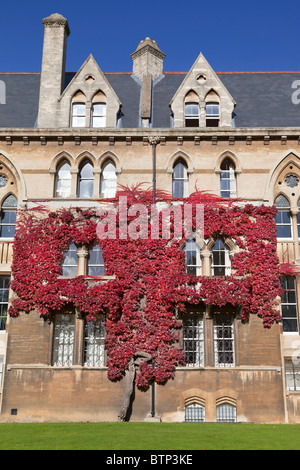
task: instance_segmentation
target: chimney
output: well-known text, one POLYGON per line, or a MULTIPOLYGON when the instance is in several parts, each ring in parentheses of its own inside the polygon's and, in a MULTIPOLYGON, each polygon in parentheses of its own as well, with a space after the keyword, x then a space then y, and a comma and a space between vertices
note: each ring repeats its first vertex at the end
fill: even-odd
POLYGON ((56 116, 57 112, 58 100, 64 88, 67 39, 70 33, 67 19, 59 14, 55 13, 42 20, 44 28, 44 36, 43 53, 41 74, 38 119, 38 127, 42 128, 57 127, 56 116))
POLYGON ((154 79, 163 74, 163 63, 165 55, 160 49, 156 42, 147 37, 140 42, 135 52, 130 55, 133 61, 133 74, 142 81, 141 98, 140 115, 142 127, 149 127, 151 119, 152 95, 152 83, 154 79))
POLYGON ((163 62, 165 55, 160 49, 156 42, 147 37, 140 42, 135 52, 131 53, 131 57, 133 61, 133 74, 142 80, 144 76, 151 76, 153 80, 163 73, 163 62))

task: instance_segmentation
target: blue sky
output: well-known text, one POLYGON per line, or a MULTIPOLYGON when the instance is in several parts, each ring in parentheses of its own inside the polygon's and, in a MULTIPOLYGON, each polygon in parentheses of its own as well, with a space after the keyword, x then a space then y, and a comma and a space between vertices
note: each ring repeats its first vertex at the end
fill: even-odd
POLYGON ((0 17, 0 72, 39 72, 41 65, 43 34, 42 18, 56 12, 65 16, 68 20, 71 32, 68 41, 66 70, 72 72, 77 71, 89 54, 93 54, 103 72, 130 72, 132 68, 131 54, 141 40, 148 36, 156 40, 161 49, 166 55, 164 71, 188 71, 201 51, 215 71, 300 71, 299 34, 300 0, 271 1, 267 0, 254 0, 250 1, 236 0, 194 1, 163 0, 139 1, 135 0, 119 1, 89 0, 85 2, 73 0, 38 0, 2 2, 0 17))

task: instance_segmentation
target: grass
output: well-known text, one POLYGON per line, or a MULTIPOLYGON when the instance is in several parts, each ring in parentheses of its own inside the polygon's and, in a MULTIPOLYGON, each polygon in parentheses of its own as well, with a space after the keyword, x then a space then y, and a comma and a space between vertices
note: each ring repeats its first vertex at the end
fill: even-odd
POLYGON ((260 450, 300 450, 300 425, 278 425, 210 423, 93 423, 0 423, 0 450, 104 450, 108 451, 123 450, 260 450))

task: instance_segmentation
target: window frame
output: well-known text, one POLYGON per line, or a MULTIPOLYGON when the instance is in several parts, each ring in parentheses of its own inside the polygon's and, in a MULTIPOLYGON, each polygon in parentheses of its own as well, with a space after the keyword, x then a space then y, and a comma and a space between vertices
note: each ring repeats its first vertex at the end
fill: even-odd
MULTIPOLYGON (((101 176, 100 181, 100 193, 101 197, 106 199, 113 198, 115 197, 117 188, 117 172, 115 163, 111 160, 107 160, 102 166, 101 176), (114 169, 114 177, 108 177, 110 178, 105 177, 105 172, 107 168, 110 164, 114 169), (108 184, 108 189, 103 190, 104 181, 105 182, 114 183, 110 185, 113 186, 113 191, 110 187, 109 189, 110 184, 108 184)), ((112 172, 109 173, 112 174, 112 172)))
POLYGON ((74 128, 81 128, 86 127, 86 102, 78 101, 73 101, 71 105, 72 112, 71 113, 71 127, 74 128), (82 106, 84 110, 84 114, 83 112, 79 114, 75 114, 74 111, 78 106, 82 106), (80 125, 76 124, 75 126, 74 120, 76 119, 80 119, 83 121, 83 125, 80 125))
POLYGON ((223 314, 218 314, 214 316, 213 323, 213 332, 214 354, 214 366, 217 367, 228 368, 235 367, 235 324, 234 317, 228 314, 222 315, 223 314), (222 356, 226 359, 226 355, 230 356, 231 360, 220 360, 222 356), (229 330, 230 334, 226 333, 225 329, 229 330), (232 346, 225 346, 227 342, 232 346))
POLYGON ((77 255, 78 248, 74 242, 71 242, 68 246, 64 253, 63 257, 61 261, 61 272, 63 277, 76 277, 78 274, 78 253, 77 255), (76 254, 76 258, 77 262, 73 264, 68 264, 64 263, 66 256, 67 258, 68 253, 73 253, 75 252, 76 254), (70 274, 65 274, 64 272, 64 268, 74 268, 74 273, 70 274), (76 274, 75 271, 75 267, 76 269, 76 274))
POLYGON ((194 422, 192 423, 201 422, 205 422, 205 406, 197 402, 193 402, 188 404, 185 406, 185 422, 194 422), (190 417, 187 416, 190 415, 190 417))
POLYGON ((201 276, 202 274, 202 266, 201 251, 198 245, 195 240, 192 238, 188 240, 183 248, 183 250, 185 253, 185 266, 187 274, 192 274, 197 276, 201 276), (192 253, 190 252, 195 252, 196 254, 195 259, 195 263, 193 264, 189 264, 187 263, 188 259, 188 253, 192 253), (193 242, 194 249, 192 250, 193 249, 188 249, 193 242), (189 268, 195 270, 195 273, 189 272, 189 268))
POLYGON ((0 287, 0 291, 5 291, 5 296, 1 295, 2 299, 6 297, 7 295, 7 300, 4 301, 0 299, 0 332, 5 331, 6 331, 6 325, 8 313, 9 295, 9 284, 11 279, 11 275, 0 275, 0 279, 1 283, 0 287), (7 285, 4 284, 7 283, 7 285))
POLYGON ((225 422, 232 423, 237 422, 237 411, 236 406, 231 403, 227 402, 219 403, 216 407, 216 422, 225 422))
POLYGON ((91 161, 87 158, 82 161, 79 167, 78 179, 77 186, 77 197, 81 199, 90 199, 93 197, 95 185, 94 168, 94 167, 91 161), (91 168, 91 172, 92 174, 88 176, 83 176, 82 173, 85 167, 89 165, 91 168), (84 190, 86 187, 89 188, 89 185, 83 185, 84 182, 92 182, 91 187, 91 191, 87 193, 90 195, 84 195, 84 190))
POLYGON ((235 163, 233 162, 231 158, 227 157, 225 158, 224 158, 220 166, 220 196, 226 198, 233 198, 237 197, 237 191, 236 170, 235 163), (226 181, 230 182, 228 183, 229 189, 222 189, 222 182, 226 182, 226 181), (226 165, 230 168, 227 169, 221 168, 225 165, 226 165), (221 193, 229 193, 229 195, 227 196, 221 193))
MULTIPOLYGON (((71 172, 71 165, 68 160, 64 159, 57 165, 57 169, 55 177, 55 197, 60 199, 69 198, 71 195, 71 177, 72 179, 71 172), (62 181, 68 181, 69 183, 68 191, 69 195, 59 195, 58 184, 58 183, 62 181), (59 174, 65 164, 69 166, 69 172, 68 170, 69 177, 67 178, 60 178, 59 174)), ((64 172, 67 173, 67 171, 64 172)), ((66 189, 63 190, 66 191, 66 189)))
POLYGON ((220 123, 220 103, 216 102, 206 102, 205 109, 206 127, 219 127, 220 123), (218 108, 218 112, 216 113, 208 113, 208 108, 214 106, 215 106, 218 108), (211 123, 218 124, 216 125, 211 125, 211 123), (210 122, 210 126, 209 124, 210 122))
POLYGON ((17 198, 14 193, 9 193, 3 200, 1 206, 1 210, 0 231, 0 239, 8 240, 12 240, 14 239, 16 223, 18 202, 17 198), (3 227, 12 227, 14 228, 10 231, 14 234, 11 236, 4 236, 2 235, 3 231, 3 227), (10 219, 10 214, 13 214, 13 221, 9 220, 8 222, 3 222, 4 216, 5 218, 4 214, 8 214, 10 219), (9 199, 13 200, 15 205, 5 205, 6 203, 9 199))
POLYGON ((53 332, 52 355, 52 365, 55 367, 71 367, 74 363, 74 358, 76 335, 75 336, 76 322, 75 313, 65 312, 60 313, 55 313, 54 318, 53 332))
POLYGON ((184 107, 184 111, 185 127, 199 127, 200 123, 200 110, 199 103, 195 102, 185 102, 184 107), (187 108, 189 108, 190 106, 191 110, 194 106, 196 112, 187 112, 187 108))
POLYGON ((188 173, 188 166, 184 159, 179 158, 181 159, 176 160, 176 161, 173 166, 172 179, 172 197, 176 199, 179 199, 187 197, 188 193, 188 186, 189 182, 188 173), (183 171, 183 176, 176 176, 176 172, 175 170, 178 165, 182 165, 183 171), (183 196, 179 196, 175 194, 175 188, 176 183, 180 183, 180 190, 181 188, 180 195, 182 192, 183 196))
POLYGON ((299 317, 298 304, 297 289, 297 285, 296 278, 292 276, 286 276, 282 278, 281 284, 284 291, 283 297, 281 299, 281 308, 282 326, 284 334, 295 334, 299 333, 299 317), (289 308, 289 306, 295 307, 296 315, 294 316, 284 316, 282 307, 286 307, 289 308), (285 330, 285 323, 288 324, 292 320, 296 322, 296 329, 289 329, 285 330), (295 302, 284 302, 285 298, 288 300, 289 294, 290 292, 294 292, 295 302), (288 286, 289 281, 293 281, 293 288, 285 288, 284 283, 288 286))
POLYGON ((94 128, 105 128, 106 126, 107 106, 108 105, 104 102, 93 102, 91 108, 91 127, 94 128), (98 107, 96 106, 100 106, 104 109, 104 113, 100 114, 95 114, 95 107, 98 107), (94 120, 98 118, 102 118, 103 121, 103 125, 95 125, 95 124, 94 120))
POLYGON ((183 316, 182 325, 182 348, 184 352, 186 360, 185 367, 205 367, 205 331, 204 314, 187 314, 183 316))
POLYGON ((281 194, 278 194, 274 201, 274 205, 276 206, 278 212, 275 217, 276 228, 277 232, 276 236, 277 240, 289 240, 289 241, 293 240, 293 218, 292 218, 290 202, 287 197, 283 194, 279 193, 281 194), (278 236, 278 226, 283 227, 289 227, 290 235, 281 237, 282 236, 278 236), (277 217, 283 213, 287 213, 289 218, 289 223, 280 222, 282 223, 277 222, 277 217), (280 198, 280 197, 286 201, 288 205, 284 206, 284 205, 281 206, 276 204, 277 199, 280 198))
POLYGON ((218 238, 213 245, 211 249, 211 275, 214 276, 230 276, 231 274, 231 269, 230 250, 228 246, 223 240, 218 238), (214 259, 217 255, 215 254, 219 253, 219 257, 221 256, 220 253, 224 253, 224 264, 215 264, 215 259, 214 259), (217 243, 222 243, 224 247, 224 249, 219 249, 215 248, 217 243), (218 274, 215 272, 216 268, 220 269, 224 269, 224 274, 222 273, 218 274))

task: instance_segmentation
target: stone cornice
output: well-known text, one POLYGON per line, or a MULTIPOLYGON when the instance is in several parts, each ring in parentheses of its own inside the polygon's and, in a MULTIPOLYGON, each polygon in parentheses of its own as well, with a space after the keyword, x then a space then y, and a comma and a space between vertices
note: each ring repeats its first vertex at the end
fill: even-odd
POLYGON ((297 145, 300 145, 300 128, 219 128, 218 130, 205 128, 205 129, 178 128, 174 129, 158 128, 129 128, 115 128, 97 129, 89 128, 75 129, 67 128, 63 129, 21 128, 2 128, 0 131, 0 142, 5 142, 7 146, 15 142, 22 142, 23 145, 30 145, 31 142, 39 141, 41 145, 46 145, 51 142, 57 141, 58 145, 63 145, 68 142, 73 142, 77 145, 89 141, 94 145, 107 141, 109 145, 114 145, 116 141, 124 141, 127 145, 131 145, 134 141, 142 141, 146 146, 149 142, 149 138, 158 137, 163 145, 168 141, 177 141, 177 145, 182 145, 184 141, 194 141, 195 145, 201 145, 202 141, 209 141, 214 145, 227 140, 229 144, 234 146, 237 141, 245 141, 245 145, 250 145, 255 141, 262 141, 265 146, 269 145, 271 141, 279 141, 281 145, 288 145, 289 140, 297 141, 297 145))

